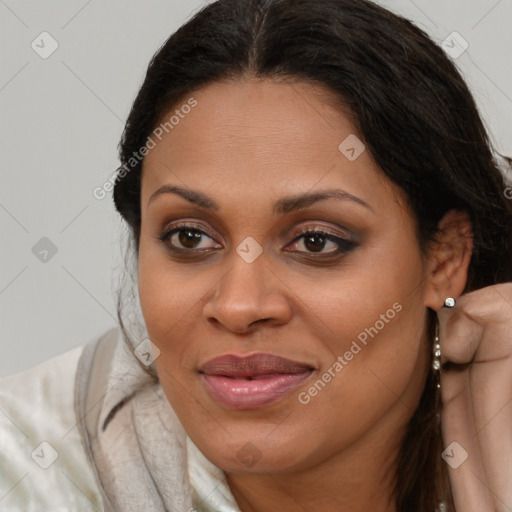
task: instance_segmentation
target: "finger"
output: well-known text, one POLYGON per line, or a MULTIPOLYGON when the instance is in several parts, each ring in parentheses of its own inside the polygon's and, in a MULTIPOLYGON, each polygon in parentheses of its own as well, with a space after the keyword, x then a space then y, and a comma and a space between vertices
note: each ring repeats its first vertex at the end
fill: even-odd
POLYGON ((466 372, 449 372, 441 375, 441 386, 443 402, 442 421, 442 430, 445 449, 442 456, 449 467, 449 473, 456 510, 464 512, 479 512, 483 510, 493 510, 493 497, 488 485, 479 447, 474 428, 471 407, 466 398, 466 372), (445 390, 449 390, 451 395, 448 405, 444 405, 445 390))
MULTIPOLYGON (((449 450, 443 457, 450 467, 449 471, 453 489, 457 491, 457 496, 462 510, 466 511, 468 505, 462 503, 469 498, 480 505, 490 500, 494 507, 487 510, 508 511, 512 510, 512 443, 512 395, 510 391, 502 397, 505 402, 494 399, 496 386, 493 380, 488 387, 479 386, 481 393, 471 393, 470 390, 480 378, 479 371, 483 372, 481 364, 473 373, 451 371, 443 373, 441 379, 442 399, 449 391, 451 400, 448 404, 443 404, 442 420, 443 438, 449 450)), ((499 367, 494 374, 508 389, 512 391, 511 378, 512 373, 507 367, 502 370, 508 374, 508 379, 503 379, 499 367)))
POLYGON ((468 364, 474 359, 483 331, 483 326, 477 322, 465 312, 464 305, 457 304, 455 308, 451 309, 444 309, 438 312, 439 330, 439 336, 441 348, 441 365, 443 366, 448 362, 455 364, 462 365, 468 364))
POLYGON ((487 324, 505 322, 510 320, 512 313, 512 283, 501 283, 501 284, 485 287, 462 295, 456 299, 456 305, 452 308, 441 307, 437 312, 439 316, 450 316, 450 314, 462 310, 468 317, 481 324, 487 324))
MULTIPOLYGON (((483 465, 489 486, 496 500, 498 510, 512 511, 512 447, 512 367, 509 358, 491 362, 473 364, 469 376, 475 433, 480 450, 483 465)), ((483 344, 486 341, 484 334, 483 344)))
POLYGON ((512 409, 509 405, 489 424, 477 434, 479 446, 486 448, 481 450, 482 462, 482 467, 485 471, 487 478, 487 485, 493 497, 498 511, 512 511, 512 490, 511 486, 512 478, 511 458, 512 454, 512 448, 510 420, 512 409))

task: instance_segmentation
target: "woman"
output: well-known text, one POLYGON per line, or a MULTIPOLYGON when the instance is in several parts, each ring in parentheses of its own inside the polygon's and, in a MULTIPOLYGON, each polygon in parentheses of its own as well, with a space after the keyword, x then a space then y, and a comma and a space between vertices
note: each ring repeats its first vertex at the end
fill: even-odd
MULTIPOLYGON (((154 57, 127 121, 120 147, 121 163, 114 187, 114 204, 130 228, 137 292, 119 295, 120 329, 43 367, 31 391, 36 400, 50 387, 61 410, 58 419, 46 412, 48 426, 11 444, 9 460, 15 505, 26 510, 49 503, 48 486, 83 510, 242 511, 341 510, 382 512, 508 510, 512 507, 511 421, 512 287, 512 211, 505 183, 469 90, 449 58, 418 27, 370 2, 359 0, 220 0, 205 7, 171 37, 154 57), (20 461, 23 448, 42 469, 31 488, 20 461), (65 392, 49 374, 75 385, 65 392), (74 418, 63 404, 66 400, 74 405, 74 418)), ((35 405, 20 403, 22 377, 13 377, 4 386, 3 410, 13 423, 24 406, 30 412, 35 405)))

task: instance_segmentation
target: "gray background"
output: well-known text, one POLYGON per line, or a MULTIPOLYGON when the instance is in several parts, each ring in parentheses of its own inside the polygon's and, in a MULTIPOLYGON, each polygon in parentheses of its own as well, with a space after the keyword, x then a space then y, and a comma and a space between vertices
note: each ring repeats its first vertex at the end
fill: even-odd
MULTIPOLYGON (((153 54, 169 35, 205 2, 176 0, 155 1, 100 0, 32 1, 0 0, 0 149, 1 153, 0 222, 1 237, 0 262, 0 375, 7 375, 30 367, 50 357, 87 342, 116 324, 115 306, 112 285, 122 263, 122 225, 108 196, 102 200, 94 199, 92 191, 103 184, 119 165, 116 152, 124 121, 153 54), (46 31, 58 42, 58 49, 45 60, 31 47, 33 40, 43 51, 50 48, 50 41, 37 36, 46 31)), ((471 87, 498 150, 512 155, 512 0, 381 0, 382 5, 411 19, 440 43, 455 30, 469 43, 469 48, 455 60, 471 87)))

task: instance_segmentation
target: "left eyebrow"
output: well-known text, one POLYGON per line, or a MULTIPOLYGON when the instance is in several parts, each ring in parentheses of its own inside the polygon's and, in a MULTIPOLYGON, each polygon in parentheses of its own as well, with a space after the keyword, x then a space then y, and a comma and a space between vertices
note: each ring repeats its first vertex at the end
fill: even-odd
MULTIPOLYGON (((293 211, 306 208, 319 201, 330 199, 349 200, 374 212, 372 207, 365 201, 343 190, 337 189, 328 189, 313 193, 305 193, 281 198, 272 204, 272 209, 275 214, 286 214, 293 211)), ((173 185, 164 185, 155 191, 148 200, 148 206, 157 196, 170 193, 178 195, 186 200, 203 208, 216 211, 220 210, 218 203, 212 198, 198 191, 173 185)))
POLYGON ((310 206, 316 202, 332 198, 342 200, 349 200, 372 211, 374 211, 368 203, 361 199, 343 190, 337 189, 328 189, 313 193, 300 194, 283 198, 274 203, 273 207, 273 211, 278 214, 284 214, 310 206))

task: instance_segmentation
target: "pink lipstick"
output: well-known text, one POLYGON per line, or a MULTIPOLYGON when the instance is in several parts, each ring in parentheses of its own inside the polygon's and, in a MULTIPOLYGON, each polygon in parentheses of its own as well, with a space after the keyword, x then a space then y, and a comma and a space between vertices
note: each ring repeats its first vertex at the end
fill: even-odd
POLYGON ((215 358, 202 365, 199 371, 211 397, 224 406, 234 409, 255 409, 273 403, 294 390, 312 374, 313 368, 307 364, 297 362, 270 354, 255 354, 245 357, 241 357, 233 355, 226 355, 215 358))

